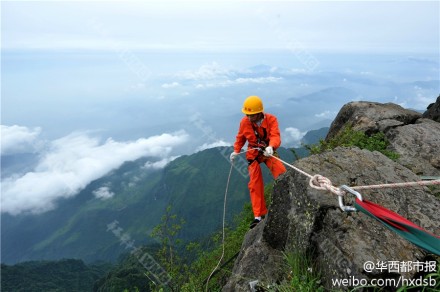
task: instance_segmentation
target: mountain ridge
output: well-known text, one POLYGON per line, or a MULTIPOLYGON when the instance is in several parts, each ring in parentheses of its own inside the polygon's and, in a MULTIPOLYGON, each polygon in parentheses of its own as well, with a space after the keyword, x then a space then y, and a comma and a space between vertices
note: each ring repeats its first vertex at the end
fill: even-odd
MULTIPOLYGON (((184 155, 172 161, 161 170, 145 170, 147 158, 143 158, 133 162, 127 162, 101 179, 95 180, 76 196, 72 198, 60 200, 56 209, 39 215, 26 215, 12 216, 8 214, 2 214, 2 262, 8 264, 32 260, 57 260, 63 258, 77 258, 89 263, 100 260, 116 261, 121 253, 126 252, 119 239, 106 229, 108 224, 117 221, 124 232, 128 235, 140 246, 155 244, 149 234, 158 223, 166 207, 172 205, 177 215, 190 223, 182 229, 183 238, 189 241, 208 236, 221 225, 221 209, 226 178, 230 165, 228 155, 233 149, 229 147, 210 148, 191 155, 184 155), (95 197, 94 191, 104 186, 108 186, 115 195, 105 200, 95 197)), ((228 203, 228 222, 241 210, 243 204, 249 200, 247 192, 246 162, 242 161, 231 178, 231 186, 228 203)), ((285 159, 293 160, 293 152, 280 148, 280 153, 285 159)), ((267 183, 271 179, 268 170, 263 172, 267 183)))

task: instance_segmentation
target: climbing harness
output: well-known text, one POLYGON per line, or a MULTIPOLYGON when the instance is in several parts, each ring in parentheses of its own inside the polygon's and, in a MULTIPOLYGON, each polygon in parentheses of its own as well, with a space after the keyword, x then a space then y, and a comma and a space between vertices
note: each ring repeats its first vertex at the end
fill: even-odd
POLYGON ((440 185, 440 179, 424 181, 409 182, 359 186, 349 187, 343 184, 339 187, 335 187, 328 178, 321 175, 311 175, 304 171, 290 164, 275 156, 271 155, 274 158, 278 160, 287 166, 308 177, 310 187, 319 190, 328 191, 337 195, 340 208, 346 212, 360 211, 371 217, 376 219, 389 229, 421 248, 435 254, 440 255, 440 237, 425 230, 421 227, 392 211, 387 209, 382 206, 373 203, 362 198, 362 195, 357 190, 395 188, 436 185, 440 185), (343 196, 348 193, 352 194, 356 196, 354 207, 344 205, 343 196))

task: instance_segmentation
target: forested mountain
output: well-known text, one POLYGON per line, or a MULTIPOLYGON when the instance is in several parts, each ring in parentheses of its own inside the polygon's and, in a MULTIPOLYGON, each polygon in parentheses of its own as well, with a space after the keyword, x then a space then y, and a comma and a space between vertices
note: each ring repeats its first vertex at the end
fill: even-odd
MULTIPOLYGON (((2 262, 9 264, 32 260, 55 260, 65 258, 78 258, 90 263, 98 260, 115 261, 121 253, 127 252, 126 248, 121 242, 121 238, 133 240, 135 245, 147 245, 154 242, 150 236, 152 228, 158 224, 166 207, 171 205, 174 213, 186 221, 181 232, 182 239, 190 241, 208 236, 221 225, 221 219, 225 187, 230 166, 229 157, 232 148, 222 147, 205 150, 177 158, 162 169, 151 169, 146 158, 126 163, 121 167, 104 177, 93 182, 73 198, 60 201, 56 209, 39 215, 25 215, 13 216, 2 213, 2 262), (107 187, 114 195, 108 198, 96 198, 96 189, 107 187), (120 229, 118 235, 109 230, 109 226, 116 221, 120 229)), ((241 210, 244 202, 248 202, 246 160, 238 161, 232 174, 228 196, 228 220, 241 210)), ((279 149, 283 159, 293 160, 293 155, 289 150, 279 149)), ((271 181, 266 170, 266 181, 271 181)))
POLYGON ((80 291, 90 291, 94 284, 99 278, 103 277, 110 267, 110 264, 104 264, 86 265, 82 260, 67 259, 58 261, 33 261, 10 266, 1 264, 1 290, 5 292, 30 292, 53 291, 75 292, 80 291))
MULTIPOLYGON (((139 248, 155 255, 161 243, 151 237, 151 231, 160 224, 167 209, 178 218, 182 228, 179 232, 178 239, 184 242, 203 242, 210 239, 221 226, 224 196, 227 179, 230 168, 229 155, 232 151, 232 147, 219 147, 201 151, 191 155, 181 156, 162 168, 155 169, 149 158, 145 158, 126 163, 120 168, 93 182, 75 197, 58 202, 58 208, 43 214, 12 216, 2 213, 2 290, 7 291, 87 291, 94 289, 106 289, 106 284, 115 287, 145 287, 149 281, 143 273, 136 275, 141 270, 137 257, 126 257, 139 248), (108 198, 96 197, 96 190, 103 187, 114 194, 108 198), (97 261, 120 262, 115 267, 110 264, 96 264, 97 261), (64 260, 71 257, 78 260, 64 260)), ((235 216, 243 210, 243 205, 249 201, 247 186, 247 163, 243 154, 234 163, 228 192, 227 209, 227 219, 229 224, 233 224, 235 216)), ((324 129, 304 136, 304 142, 315 142, 324 137, 328 129, 324 129)), ((293 151, 280 147, 279 153, 283 160, 294 161, 293 151)), ((308 156, 308 150, 302 147, 294 151, 299 157, 308 156)), ((272 181, 268 169, 263 166, 263 172, 266 184, 272 181)))

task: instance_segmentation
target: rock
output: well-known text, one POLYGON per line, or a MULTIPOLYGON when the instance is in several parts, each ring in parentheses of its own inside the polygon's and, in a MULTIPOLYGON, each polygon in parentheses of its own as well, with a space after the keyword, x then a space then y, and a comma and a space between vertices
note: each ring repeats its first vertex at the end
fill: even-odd
POLYGON ((288 229, 286 228, 288 221, 288 208, 285 206, 290 206, 292 193, 287 197, 284 192, 289 189, 291 181, 289 175, 282 180, 283 174, 276 183, 277 187, 273 194, 270 216, 270 221, 266 218, 253 229, 247 233, 242 246, 242 251, 239 255, 236 261, 241 264, 235 265, 232 271, 232 275, 222 291, 249 291, 249 283, 256 280, 260 284, 266 282, 272 282, 283 279, 283 268, 284 264, 282 251, 284 250, 288 237, 288 229), (264 266, 258 265, 254 265, 255 262, 265 263, 264 266))
POLYGON ((400 156, 397 161, 417 174, 427 176, 440 176, 440 123, 434 121, 429 119, 418 119, 415 124, 406 125, 393 128, 386 132, 386 137, 390 143, 388 149, 397 152, 400 156))
POLYGON ((423 115, 424 118, 431 119, 437 122, 440 122, 440 94, 435 103, 430 104, 427 108, 427 110, 423 115))
POLYGON ((372 102, 361 102, 351 102, 343 106, 335 119, 332 123, 326 138, 328 140, 336 136, 339 131, 346 125, 352 124, 353 130, 362 131, 370 135, 379 131, 384 132, 395 127, 414 123, 418 119, 422 117, 420 113, 402 108, 398 105, 390 103, 384 104, 372 102))
MULTIPOLYGON (((263 284, 276 283, 282 276, 282 252, 293 250, 309 255, 322 273, 322 282, 327 290, 336 289, 348 289, 348 287, 334 287, 331 279, 347 279, 351 277, 370 280, 374 278, 395 278, 401 276, 412 278, 416 271, 393 273, 389 274, 387 270, 368 273, 363 270, 364 262, 393 261, 424 261, 427 257, 427 253, 389 230, 377 221, 361 213, 346 213, 339 209, 336 195, 309 188, 307 177, 289 168, 288 172, 279 178, 274 187, 272 204, 269 209, 269 213, 265 220, 247 234, 229 280, 223 291, 249 291, 249 280, 258 280, 263 284)), ((340 148, 297 161, 295 165, 308 173, 324 175, 332 181, 333 185, 350 184, 361 185, 394 182, 415 181, 419 178, 407 168, 389 159, 380 153, 354 148, 340 148)), ((435 234, 440 234, 440 212, 440 200, 434 197, 428 188, 417 187, 401 189, 387 189, 362 192, 363 197, 395 212, 435 234)), ((354 196, 347 195, 345 200, 347 205, 352 203, 354 196)))
MULTIPOLYGON (((342 130, 345 125, 352 125, 353 129, 358 131, 362 131, 369 135, 378 132, 383 132, 390 145, 387 149, 396 152, 400 155, 398 162, 407 167, 415 173, 420 175, 431 176, 440 176, 439 158, 440 148, 440 123, 427 119, 423 119, 421 114, 401 107, 392 103, 384 104, 368 102, 352 102, 343 106, 331 126, 328 134, 326 138, 327 141, 335 136, 342 130)), ((437 106, 431 106, 432 109, 437 106)))
POLYGON ((235 264, 231 276, 226 284, 221 290, 225 292, 246 291, 250 291, 250 283, 254 281, 261 283, 267 282, 272 283, 283 278, 283 258, 282 251, 271 248, 262 238, 264 233, 262 231, 267 220, 263 220, 253 229, 249 231, 246 235, 242 246, 242 250, 235 262, 240 264, 235 264))
MULTIPOLYGON (((229 280, 223 291, 249 291, 249 282, 258 280, 260 284, 266 285, 283 281, 283 252, 295 251, 308 256, 321 272, 323 284, 327 290, 349 289, 351 287, 334 287, 331 279, 347 279, 351 277, 369 280, 376 278, 389 279, 403 276, 408 279, 416 277, 416 271, 402 271, 389 273, 388 270, 378 270, 368 273, 362 267, 368 260, 374 263, 395 261, 402 262, 422 262, 433 259, 431 255, 388 229, 379 222, 362 213, 346 213, 339 208, 337 196, 309 187, 307 177, 289 168, 275 183, 268 215, 265 220, 247 234, 229 280)), ((389 143, 388 149, 401 154, 397 161, 392 161, 381 153, 355 148, 338 148, 324 153, 299 160, 294 165, 310 174, 320 174, 330 179, 334 185, 366 185, 396 182, 420 181, 419 175, 440 176, 440 123, 429 118, 439 102, 438 98, 436 105, 431 105, 428 110, 432 113, 422 115, 393 104, 383 104, 368 102, 352 102, 344 106, 332 124, 326 139, 331 139, 345 126, 350 124, 354 130, 363 131, 368 134, 383 132, 389 143)), ((411 188, 387 189, 361 192, 364 198, 397 213, 434 234, 440 234, 440 210, 439 188, 413 187, 411 188)), ((345 199, 347 205, 352 205, 355 196, 348 194, 345 199)))

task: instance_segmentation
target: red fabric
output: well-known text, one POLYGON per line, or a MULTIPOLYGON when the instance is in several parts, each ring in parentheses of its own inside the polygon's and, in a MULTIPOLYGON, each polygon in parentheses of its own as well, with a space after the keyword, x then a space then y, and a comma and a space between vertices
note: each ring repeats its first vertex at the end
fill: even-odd
MULTIPOLYGON (((248 166, 250 178, 248 185, 254 216, 257 217, 267 214, 267 210, 264 197, 264 186, 262 172, 261 168, 260 163, 256 160, 248 166)), ((263 161, 269 169, 275 179, 281 174, 285 172, 286 170, 283 164, 278 160, 272 157, 270 157, 263 161)))
POLYGON ((421 227, 417 225, 405 218, 392 211, 387 209, 384 207, 369 201, 365 200, 361 201, 356 197, 356 203, 369 212, 381 220, 397 229, 408 232, 410 231, 405 228, 405 225, 421 230, 435 237, 440 237, 428 232, 421 227))
MULTIPOLYGON (((267 135, 267 139, 270 141, 268 146, 272 146, 275 151, 281 144, 281 141, 279 128, 277 118, 273 115, 266 113, 265 112, 263 121, 259 127, 255 124, 254 125, 258 132, 261 138, 264 134, 263 128, 266 129, 267 135)), ((247 148, 252 148, 257 147, 257 138, 255 134, 253 129, 252 124, 246 115, 241 121, 234 145, 234 150, 236 153, 240 152, 247 140, 249 143, 247 148)), ((258 150, 254 150, 246 152, 246 159, 251 160, 258 156, 258 150)))
MULTIPOLYGON (((254 216, 257 217, 267 214, 267 210, 264 197, 264 183, 260 163, 264 162, 271 172, 275 179, 282 173, 286 171, 284 165, 279 161, 272 157, 265 157, 257 150, 251 150, 246 153, 246 158, 249 162, 255 159, 248 167, 250 178, 248 185, 254 216)), ((272 146, 275 151, 280 146, 281 142, 280 133, 277 118, 273 115, 265 113, 264 118, 259 127, 255 122, 253 127, 248 117, 246 115, 241 121, 234 145, 234 152, 239 153, 247 141, 248 143, 248 148, 252 148, 257 147, 257 138, 254 132, 254 126, 259 135, 261 139, 264 137, 264 133, 266 130, 266 138, 269 142, 267 146, 272 146)))

